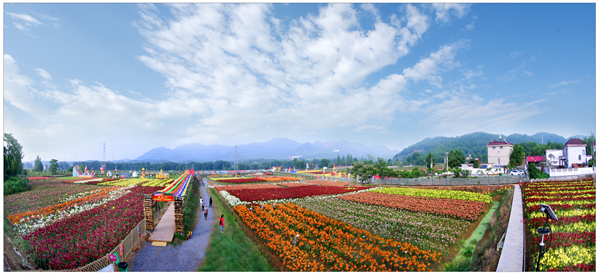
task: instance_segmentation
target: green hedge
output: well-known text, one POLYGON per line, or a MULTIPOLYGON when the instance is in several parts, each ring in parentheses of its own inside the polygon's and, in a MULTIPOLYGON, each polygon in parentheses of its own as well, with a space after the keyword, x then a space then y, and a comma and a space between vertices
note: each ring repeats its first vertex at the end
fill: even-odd
POLYGON ((9 195, 21 192, 27 191, 31 189, 31 185, 29 183, 29 179, 25 178, 12 177, 10 178, 4 182, 4 195, 9 195))

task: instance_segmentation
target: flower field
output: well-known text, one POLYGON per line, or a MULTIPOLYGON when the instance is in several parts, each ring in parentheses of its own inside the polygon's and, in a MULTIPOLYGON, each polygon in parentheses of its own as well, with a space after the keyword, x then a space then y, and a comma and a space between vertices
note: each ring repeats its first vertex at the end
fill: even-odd
POLYGON ((98 186, 88 185, 78 185, 61 183, 55 180, 43 180, 31 182, 33 189, 29 191, 11 195, 4 196, 4 212, 5 216, 38 209, 45 207, 60 204, 62 199, 66 198, 79 193, 98 189, 98 186))
POLYGON ((299 186, 287 188, 282 187, 269 189, 233 189, 227 190, 230 194, 237 197, 242 201, 250 202, 257 201, 263 201, 277 199, 286 199, 320 195, 332 195, 368 189, 370 187, 356 187, 352 188, 336 187, 330 187, 311 185, 302 185, 304 186, 299 186))
MULTIPOLYGON (((309 199, 295 201, 296 204, 331 218, 348 223, 358 228, 366 230, 383 237, 393 239, 397 241, 409 243, 421 249, 437 251, 446 254, 449 249, 459 244, 461 236, 466 232, 471 223, 466 220, 420 212, 414 212, 382 206, 367 204, 344 200, 340 197, 337 198, 309 199)), ((357 194, 348 194, 352 196, 357 194)))
POLYGON ((172 179, 162 179, 134 178, 131 178, 127 179, 119 179, 117 180, 100 183, 97 185, 106 186, 131 186, 135 185, 140 184, 143 186, 156 187, 163 187, 163 188, 168 185, 174 180, 172 179))
POLYGON ((434 198, 392 194, 388 194, 377 192, 365 192, 361 193, 338 197, 345 200, 400 209, 416 212, 421 212, 451 216, 472 221, 476 220, 486 208, 486 203, 477 201, 450 199, 434 198))
POLYGON ((310 181, 305 181, 304 183, 317 185, 324 186, 335 186, 342 187, 346 187, 351 183, 345 182, 328 181, 318 180, 314 180, 310 181))
POLYGON ((300 181, 300 179, 291 177, 286 177, 282 176, 276 177, 271 177, 264 176, 260 177, 243 177, 233 178, 229 177, 221 178, 210 178, 213 180, 218 182, 229 183, 242 183, 263 182, 272 182, 293 181, 300 181))
POLYGON ((488 195, 471 192, 448 190, 427 189, 423 189, 400 187, 387 187, 385 188, 377 189, 373 191, 376 192, 411 196, 428 197, 432 198, 453 199, 462 200, 477 201, 486 203, 490 203, 493 199, 488 195))
POLYGON ((432 270, 437 263, 440 253, 435 251, 425 251, 408 243, 402 243, 380 237, 367 231, 333 219, 303 208, 291 203, 285 203, 274 209, 267 205, 264 210, 255 205, 253 213, 245 206, 237 206, 233 209, 239 214, 241 218, 278 257, 286 267, 293 271, 423 271, 432 270), (297 240, 297 247, 292 245, 292 238, 297 234, 301 234, 297 240))
POLYGON ((110 201, 103 205, 95 207, 38 229, 23 237, 31 246, 29 253, 31 258, 39 268, 56 270, 73 269, 87 264, 101 257, 116 247, 143 218, 142 211, 142 196, 161 189, 161 187, 137 187, 130 188, 130 192, 118 199, 110 201))
MULTIPOLYGON (((581 181, 563 181, 527 183, 523 185, 523 196, 525 200, 528 232, 533 236, 534 250, 529 252, 535 264, 537 264, 538 247, 542 237, 537 233, 537 229, 542 227, 546 220, 545 214, 540 211, 539 203, 550 205, 554 211, 559 220, 549 222, 552 228, 553 235, 550 248, 540 263, 540 270, 547 271, 595 271, 596 253, 595 245, 596 239, 596 232, 595 211, 596 199, 595 184, 593 180, 585 180, 581 181)), ((544 242, 548 244, 548 236, 544 242)))
POLYGON ((11 224, 16 226, 19 233, 23 234, 28 233, 37 228, 45 226, 47 223, 59 220, 72 214, 81 212, 95 206, 103 204, 111 200, 116 199, 124 194, 126 189, 119 187, 107 187, 88 192, 79 193, 64 199, 58 204, 14 214, 8 215, 7 218, 11 224))

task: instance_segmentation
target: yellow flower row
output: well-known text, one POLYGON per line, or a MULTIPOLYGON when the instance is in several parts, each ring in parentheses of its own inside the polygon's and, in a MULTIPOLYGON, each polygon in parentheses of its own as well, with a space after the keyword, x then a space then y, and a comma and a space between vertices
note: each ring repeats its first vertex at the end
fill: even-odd
POLYGON ((452 199, 463 200, 476 201, 488 203, 492 202, 492 198, 488 195, 478 193, 461 191, 448 190, 426 189, 409 188, 393 187, 382 188, 373 190, 373 192, 377 192, 389 194, 394 194, 412 196, 435 198, 452 199))
POLYGON ((595 247, 588 248, 577 245, 575 245, 565 248, 561 247, 557 249, 552 248, 545 254, 540 263, 540 271, 546 271, 555 268, 562 268, 567 266, 580 264, 582 263, 589 264, 595 261, 596 255, 595 247))

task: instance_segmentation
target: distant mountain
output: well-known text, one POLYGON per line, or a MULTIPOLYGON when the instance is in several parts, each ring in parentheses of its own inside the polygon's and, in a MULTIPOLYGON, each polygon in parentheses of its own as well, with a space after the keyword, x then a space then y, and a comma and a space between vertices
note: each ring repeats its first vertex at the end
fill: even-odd
MULTIPOLYGON (((338 154, 342 156, 350 154, 357 158, 365 158, 369 155, 386 158, 390 158, 400 150, 392 150, 382 145, 369 146, 359 143, 352 143, 344 140, 323 142, 317 141, 313 143, 301 143, 285 138, 277 138, 264 142, 255 142, 237 146, 237 158, 239 161, 251 159, 287 159, 299 156, 303 158, 336 158, 338 154)), ((179 146, 173 149, 162 147, 152 149, 134 160, 137 162, 156 162, 161 161, 184 162, 195 161, 200 162, 222 160, 231 161, 235 160, 236 154, 236 147, 224 145, 211 145, 207 146, 199 143, 192 143, 179 146)))
MULTIPOLYGON (((439 159, 445 157, 445 153, 453 149, 462 149, 466 155, 471 154, 472 157, 481 158, 487 158, 487 143, 495 140, 499 140, 500 134, 491 134, 483 132, 477 132, 457 137, 441 137, 427 138, 402 150, 402 151, 394 156, 394 159, 399 158, 403 158, 408 156, 415 152, 419 152, 423 154, 431 152, 439 159)), ((545 144, 549 141, 562 143, 566 143, 567 139, 561 136, 554 134, 542 132, 530 136, 523 134, 512 134, 508 136, 502 136, 508 141, 515 144, 531 141, 542 145, 542 137, 545 144)))

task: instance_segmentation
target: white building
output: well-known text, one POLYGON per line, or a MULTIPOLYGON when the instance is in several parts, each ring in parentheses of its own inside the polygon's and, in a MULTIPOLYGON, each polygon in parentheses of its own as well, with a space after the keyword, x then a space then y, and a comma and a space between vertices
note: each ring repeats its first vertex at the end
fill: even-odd
POLYGON ((514 145, 504 139, 503 140, 490 142, 486 145, 488 149, 488 164, 504 166, 509 165, 510 161, 510 156, 512 152, 514 145))
POLYGON ((582 165, 583 164, 587 164, 586 149, 586 145, 581 139, 575 138, 570 138, 567 142, 563 147, 563 156, 558 160, 562 162, 560 165, 568 168, 572 168, 574 164, 582 165))
POLYGON ((563 145, 563 150, 546 150, 546 159, 547 165, 544 170, 547 173, 552 177, 569 176, 590 175, 595 173, 595 167, 588 167, 588 161, 590 160, 591 156, 586 155, 586 144, 580 139, 576 138, 568 139, 567 144, 563 145))
POLYGON ((563 155, 563 150, 559 149, 549 149, 547 150, 546 151, 546 165, 550 167, 558 167, 559 165, 559 157, 560 159, 563 155))

